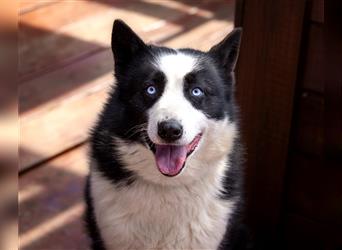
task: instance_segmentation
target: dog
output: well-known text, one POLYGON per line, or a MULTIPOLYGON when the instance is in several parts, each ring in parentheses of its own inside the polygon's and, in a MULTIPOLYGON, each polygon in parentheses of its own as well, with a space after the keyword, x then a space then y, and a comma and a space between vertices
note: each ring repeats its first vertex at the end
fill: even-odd
POLYGON ((112 89, 96 124, 92 130, 90 142, 90 171, 86 187, 86 222, 91 241, 92 249, 120 250, 129 249, 241 249, 241 213, 243 206, 243 172, 242 168, 243 150, 239 139, 238 120, 238 109, 234 100, 234 69, 237 61, 242 29, 236 28, 219 43, 206 52, 187 48, 175 49, 147 44, 128 26, 122 20, 114 20, 111 42, 115 65, 114 69, 116 82, 112 89))

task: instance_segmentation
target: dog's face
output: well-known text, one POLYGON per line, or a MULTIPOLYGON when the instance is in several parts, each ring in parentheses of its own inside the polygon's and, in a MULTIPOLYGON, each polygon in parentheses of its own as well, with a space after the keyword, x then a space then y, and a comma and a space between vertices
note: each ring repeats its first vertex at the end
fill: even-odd
POLYGON ((112 97, 117 105, 121 105, 119 118, 120 128, 116 130, 115 140, 127 168, 144 178, 154 182, 163 183, 175 183, 185 179, 189 180, 196 178, 210 170, 210 165, 226 159, 235 135, 233 92, 233 72, 237 57, 241 30, 235 30, 230 34, 219 44, 206 53, 189 49, 181 49, 177 50, 145 44, 127 25, 120 21, 115 21, 112 36, 112 47, 114 56, 117 85, 112 97))

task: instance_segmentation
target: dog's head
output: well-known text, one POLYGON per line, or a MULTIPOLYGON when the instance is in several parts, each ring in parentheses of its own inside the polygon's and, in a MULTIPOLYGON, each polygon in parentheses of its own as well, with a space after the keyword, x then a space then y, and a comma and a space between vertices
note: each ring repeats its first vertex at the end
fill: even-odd
POLYGON ((234 77, 233 73, 237 58, 241 34, 241 29, 235 29, 220 43, 213 47, 207 53, 191 49, 174 49, 146 44, 122 21, 116 20, 113 25, 112 40, 112 48, 114 56, 117 85, 110 101, 115 103, 117 120, 119 124, 115 130, 115 140, 127 165, 130 170, 147 179, 157 182, 170 182, 170 179, 193 178, 210 170, 210 166, 226 159, 235 135, 233 92, 234 77), (131 155, 128 154, 131 149, 131 155))

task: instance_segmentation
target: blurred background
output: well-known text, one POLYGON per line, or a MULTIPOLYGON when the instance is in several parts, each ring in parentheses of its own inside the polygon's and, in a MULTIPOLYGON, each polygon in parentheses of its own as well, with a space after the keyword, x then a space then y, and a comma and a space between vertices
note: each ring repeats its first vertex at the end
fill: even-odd
POLYGON ((2 0, 0 0, 0 91, 0 249, 18 249, 18 225, 18 206, 17 202, 18 174, 17 170, 18 160, 18 131, 19 126, 18 119, 18 100, 16 84, 17 56, 17 29, 18 23, 16 3, 7 3, 2 0))
POLYGON ((119 18, 124 20, 146 41, 173 47, 189 47, 206 50, 221 40, 236 26, 242 26, 244 30, 239 61, 237 67, 237 97, 241 110, 241 133, 247 148, 246 177, 246 194, 247 198, 246 221, 260 249, 273 249, 280 241, 284 249, 342 249, 342 170, 341 166, 342 144, 342 78, 336 62, 340 59, 337 52, 341 52, 341 35, 333 35, 323 40, 324 0, 273 1, 261 0, 188 0, 132 1, 116 0, 70 1, 66 0, 46 1, 21 0, 19 6, 18 66, 20 134, 19 161, 19 204, 20 208, 19 225, 20 249, 27 250, 65 249, 69 250, 88 249, 88 241, 84 232, 82 219, 84 178, 87 173, 87 134, 106 97, 106 93, 113 80, 113 63, 110 41, 113 20, 119 18), (327 56, 335 63, 325 69, 326 40, 334 51, 327 56))

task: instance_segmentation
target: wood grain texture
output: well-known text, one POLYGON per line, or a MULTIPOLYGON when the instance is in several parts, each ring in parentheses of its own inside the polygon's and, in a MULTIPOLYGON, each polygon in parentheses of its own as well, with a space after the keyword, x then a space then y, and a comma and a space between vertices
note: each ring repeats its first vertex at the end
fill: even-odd
POLYGON ((339 165, 328 162, 321 158, 306 156, 297 152, 293 152, 290 156, 289 163, 290 167, 288 171, 287 182, 288 180, 288 187, 287 198, 288 196, 287 208, 288 212, 298 214, 316 221, 316 222, 342 231, 342 197, 341 186, 342 172, 339 165))
POLYGON ((217 10, 219 6, 223 7, 222 3, 216 1, 208 3, 203 3, 203 1, 199 1, 193 6, 191 6, 173 1, 146 2, 138 1, 119 1, 114 4, 105 4, 94 1, 64 1, 57 4, 51 5, 20 17, 19 30, 20 28, 19 41, 20 48, 19 53, 20 61, 19 74, 21 81, 34 78, 38 74, 69 64, 78 59, 102 49, 107 49, 110 45, 110 38, 113 21, 115 19, 124 19, 137 32, 145 38, 151 41, 155 39, 145 32, 156 30, 160 33, 162 26, 168 23, 176 25, 180 28, 187 26, 184 17, 191 17, 203 23, 207 21, 207 17, 199 15, 201 8, 217 10), (48 14, 50 22, 45 21, 48 14), (179 20, 183 20, 183 22, 176 22, 179 20))
POLYGON ((342 245, 341 237, 342 231, 320 223, 316 221, 301 215, 290 213, 286 214, 286 226, 284 232, 284 239, 286 243, 283 245, 284 249, 299 250, 307 249, 314 250, 339 250, 342 245))
POLYGON ((342 89, 342 72, 341 68, 342 62, 342 34, 341 29, 342 17, 340 14, 342 10, 342 4, 341 0, 336 2, 329 2, 327 12, 330 13, 325 22, 324 41, 325 55, 326 57, 324 70, 325 72, 325 89, 324 94, 326 99, 325 122, 325 137, 326 149, 325 153, 328 159, 341 165, 342 165, 342 89))
POLYGON ((237 27, 242 27, 243 25, 243 20, 244 6, 245 0, 237 0, 235 1, 235 5, 234 22, 234 26, 237 27))
POLYGON ((20 101, 20 108, 25 114, 21 114, 20 125, 20 156, 19 167, 21 171, 31 166, 83 141, 87 138, 90 127, 95 122, 96 116, 100 110, 106 98, 109 87, 113 82, 113 63, 111 54, 106 51, 88 58, 67 68, 62 69, 43 76, 34 80, 22 89, 20 101), (64 93, 55 98, 58 90, 64 93), (72 88, 65 93, 66 88, 72 88), (40 90, 47 88, 45 92, 40 90))
POLYGON ((296 111, 293 116, 292 134, 293 140, 291 150, 297 150, 300 152, 312 157, 323 158, 324 156, 324 137, 325 113, 324 115, 325 107, 325 101, 323 96, 317 95, 311 92, 307 92, 303 91, 298 98, 296 106, 296 111))
POLYGON ((323 24, 313 24, 315 23, 309 25, 308 29, 308 33, 306 42, 301 51, 303 59, 302 60, 302 68, 300 81, 298 83, 298 87, 303 89, 316 92, 323 95, 324 91, 324 84, 325 76, 323 62, 325 61, 323 29, 323 24))
POLYGON ((312 1, 311 16, 311 20, 318 23, 324 23, 324 0, 314 0, 312 1))
POLYGON ((55 4, 61 1, 62 0, 48 0, 44 1, 30 0, 20 0, 19 3, 19 14, 22 15, 26 14, 27 13, 35 11, 40 8, 43 8, 49 5, 55 4))
POLYGON ((285 241, 288 245, 288 249, 327 249, 332 250, 339 249, 342 245, 342 240, 340 236, 342 233, 342 199, 341 186, 342 170, 339 163, 334 163, 324 158, 320 158, 304 155, 297 152, 292 152, 289 161, 289 168, 287 176, 287 194, 286 215, 284 218, 284 236, 285 241))
POLYGON ((247 172, 246 181, 247 203, 247 221, 257 233, 257 240, 266 242, 270 245, 275 239, 281 210, 284 179, 292 114, 293 100, 297 74, 298 61, 300 49, 302 27, 305 9, 305 1, 269 1, 252 0, 245 1, 242 24, 244 30, 237 71, 237 95, 242 115, 242 135, 247 148, 247 172))
POLYGON ((69 152, 46 163, 40 168, 27 173, 19 178, 19 227, 20 249, 25 250, 66 249, 71 250, 88 249, 88 240, 84 230, 82 218, 83 212, 83 193, 85 178, 87 171, 87 162, 86 158, 87 148, 85 145, 69 152))
POLYGON ((342 86, 341 81, 342 77, 340 68, 342 55, 341 47, 342 35, 340 31, 341 16, 337 13, 342 9, 335 6, 331 13, 335 13, 339 17, 335 19, 328 25, 324 24, 325 29, 323 38, 323 23, 327 21, 321 18, 321 22, 309 22, 307 37, 302 47, 304 69, 299 76, 298 88, 292 132, 291 150, 288 162, 286 181, 287 190, 285 211, 285 237, 289 245, 287 249, 340 249, 342 245, 341 237, 342 233, 342 170, 341 166, 342 138, 342 117, 341 113, 342 99, 342 86))

